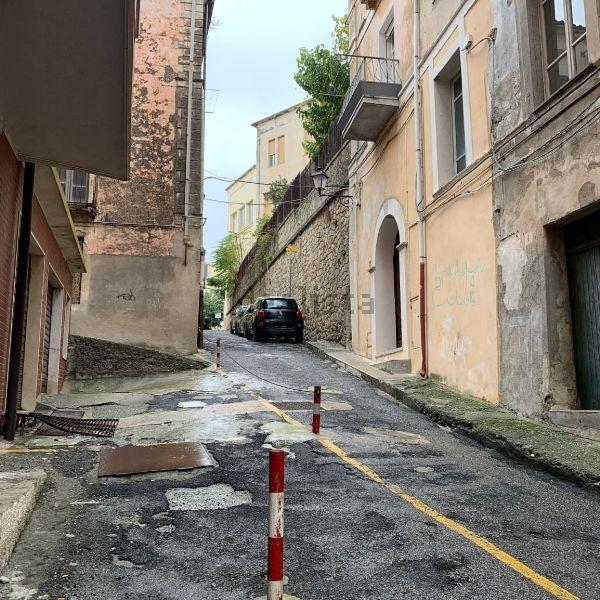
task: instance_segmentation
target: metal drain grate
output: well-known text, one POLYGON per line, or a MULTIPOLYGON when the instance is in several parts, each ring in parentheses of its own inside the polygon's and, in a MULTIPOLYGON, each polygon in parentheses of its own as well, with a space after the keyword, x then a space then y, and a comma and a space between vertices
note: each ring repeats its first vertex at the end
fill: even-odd
POLYGON ((83 435, 102 437, 113 437, 118 423, 118 419, 84 419, 63 417, 38 413, 31 413, 31 416, 37 420, 61 431, 83 435))
POLYGON ((273 406, 274 406, 282 410, 291 411, 313 411, 313 403, 311 402, 295 401, 297 402, 291 401, 287 402, 281 401, 283 402, 272 402, 273 406))

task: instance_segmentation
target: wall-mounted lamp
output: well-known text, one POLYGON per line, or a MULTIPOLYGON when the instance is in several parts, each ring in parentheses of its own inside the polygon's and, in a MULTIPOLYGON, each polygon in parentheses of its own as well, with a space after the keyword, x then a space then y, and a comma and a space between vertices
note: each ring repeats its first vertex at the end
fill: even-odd
POLYGON ((323 189, 327 187, 327 183, 329 178, 326 172, 322 168, 317 168, 311 175, 315 189, 317 189, 320 197, 339 198, 352 198, 354 197, 349 195, 331 194, 324 194, 323 189))

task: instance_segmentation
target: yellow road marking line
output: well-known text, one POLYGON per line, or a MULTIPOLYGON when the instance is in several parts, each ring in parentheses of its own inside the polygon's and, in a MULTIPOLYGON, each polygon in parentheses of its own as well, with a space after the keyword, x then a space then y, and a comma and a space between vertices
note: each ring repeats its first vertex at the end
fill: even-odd
POLYGON ((58 451, 55 449, 46 449, 42 448, 38 449, 19 449, 16 448, 12 449, 0 449, 0 454, 15 454, 38 453, 54 453, 58 451))
MULTIPOLYGON (((345 451, 335 444, 331 440, 318 438, 321 445, 330 451, 378 484, 383 485, 387 490, 401 498, 416 509, 452 531, 462 536, 493 557, 560 600, 580 600, 577 596, 572 594, 551 580, 538 573, 511 555, 497 547, 493 543, 471 531, 459 523, 441 514, 431 507, 405 492, 397 485, 386 482, 384 478, 364 464, 348 455, 345 451)), ((252 391, 251 395, 267 408, 289 423, 297 427, 306 429, 307 427, 291 417, 286 413, 252 391)))

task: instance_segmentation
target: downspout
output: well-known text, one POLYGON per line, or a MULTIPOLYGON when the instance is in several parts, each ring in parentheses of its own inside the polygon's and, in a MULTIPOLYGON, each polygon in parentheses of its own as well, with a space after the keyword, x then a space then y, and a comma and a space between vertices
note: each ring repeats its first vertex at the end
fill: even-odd
POLYGON ((413 89, 415 133, 416 186, 416 195, 415 200, 417 213, 419 218, 418 224, 419 238, 419 283, 420 339, 422 360, 420 374, 424 377, 428 375, 427 354, 426 315, 426 244, 424 210, 423 201, 424 197, 423 168, 422 129, 422 117, 420 91, 420 75, 419 71, 420 51, 420 0, 414 0, 414 21, 413 44, 414 48, 413 59, 413 89))
POLYGON ((190 198, 191 178, 191 161, 192 139, 193 88, 195 68, 195 42, 196 20, 196 0, 192 0, 191 4, 190 37, 190 46, 188 76, 187 120, 186 133, 186 150, 185 173, 184 206, 184 217, 183 222, 184 236, 183 240, 184 246, 184 265, 187 266, 187 262, 188 248, 190 244, 189 231, 190 198))
POLYGON ((200 128, 200 173, 199 196, 199 236, 198 241, 200 254, 199 263, 199 293, 197 348, 203 348, 203 331, 204 295, 206 271, 205 260, 206 251, 204 245, 204 177, 205 155, 205 133, 206 129, 205 122, 206 72, 207 58, 207 45, 208 29, 211 16, 211 0, 207 0, 204 4, 203 24, 202 65, 200 106, 201 123, 200 128))
POLYGON ((29 264, 32 212, 35 171, 35 164, 27 162, 25 168, 17 253, 17 261, 13 307, 12 330, 8 373, 6 407, 2 433, 5 440, 13 441, 15 437, 17 419, 21 355, 23 345, 25 341, 25 321, 29 264))

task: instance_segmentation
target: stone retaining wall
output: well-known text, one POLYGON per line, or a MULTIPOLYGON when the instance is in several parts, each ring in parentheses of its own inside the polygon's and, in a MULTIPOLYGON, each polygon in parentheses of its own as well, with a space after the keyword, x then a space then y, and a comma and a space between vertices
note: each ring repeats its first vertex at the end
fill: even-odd
MULTIPOLYGON (((282 224, 277 231, 268 258, 257 257, 240 280, 232 297, 232 308, 252 302, 256 297, 264 295, 290 295, 297 300, 305 316, 305 338, 309 340, 326 340, 346 345, 350 343, 350 298, 348 253, 349 235, 349 219, 348 198, 323 198, 314 190, 282 224), (289 244, 298 252, 285 252, 289 244)), ((349 147, 344 147, 328 167, 329 182, 344 184, 348 179, 349 147)), ((339 193, 344 196, 348 193, 344 187, 339 193)))

